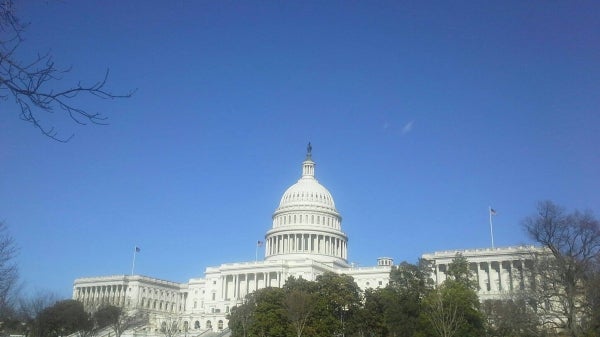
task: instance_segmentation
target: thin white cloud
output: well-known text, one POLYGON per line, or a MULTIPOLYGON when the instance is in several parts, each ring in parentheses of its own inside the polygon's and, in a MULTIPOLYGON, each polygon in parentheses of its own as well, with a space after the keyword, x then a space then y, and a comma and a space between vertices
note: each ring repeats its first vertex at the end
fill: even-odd
POLYGON ((408 133, 412 130, 414 122, 415 121, 411 121, 404 125, 404 126, 401 131, 402 135, 404 135, 408 133))

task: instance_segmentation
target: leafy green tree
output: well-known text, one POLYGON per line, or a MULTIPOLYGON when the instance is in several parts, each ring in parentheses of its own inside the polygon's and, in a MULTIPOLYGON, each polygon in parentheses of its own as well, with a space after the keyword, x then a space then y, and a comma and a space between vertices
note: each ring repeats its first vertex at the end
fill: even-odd
POLYGON ((246 296, 244 303, 238 306, 233 307, 230 312, 228 316, 228 325, 231 331, 233 337, 247 337, 249 329, 253 321, 254 314, 254 310, 256 305, 254 294, 251 294, 246 296))
POLYGON ((318 336, 344 335, 349 331, 357 331, 360 321, 355 319, 355 315, 358 311, 361 305, 361 293, 360 289, 351 276, 332 273, 324 273, 316 278, 318 297, 315 312, 315 316, 320 318, 313 326, 318 336))
POLYGON ((407 262, 403 262, 397 266, 393 267, 390 276, 390 283, 382 293, 384 297, 385 308, 384 313, 384 320, 390 335, 401 337, 408 337, 413 336, 417 329, 420 315, 422 300, 431 288, 433 283, 429 276, 428 270, 429 266, 425 261, 419 261, 419 264, 412 264, 407 262))
POLYGON ((429 266, 427 261, 419 260, 419 264, 412 264, 405 261, 401 262, 399 265, 393 267, 390 274, 390 286, 401 291, 401 292, 413 294, 420 298, 426 291, 432 287, 433 283, 429 276, 429 266))
POLYGON ((477 282, 474 280, 474 276, 473 272, 469 267, 469 263, 467 259, 461 254, 457 253, 451 264, 449 264, 447 274, 448 278, 454 281, 474 290, 477 290, 478 286, 477 282))
POLYGON ((384 320, 384 315, 386 311, 387 294, 391 291, 386 288, 380 288, 376 289, 366 289, 364 293, 364 305, 359 309, 355 315, 355 320, 357 328, 356 334, 360 336, 388 336, 388 329, 384 320))
POLYGON ((52 306, 45 309, 38 315, 35 326, 34 335, 41 337, 53 337, 66 336, 77 332, 84 333, 91 331, 93 324, 91 318, 84 310, 82 303, 74 300, 64 300, 58 302, 52 306))
POLYGON ((304 279, 300 277, 296 279, 294 276, 290 276, 286 281, 283 287, 284 291, 288 293, 295 290, 302 291, 309 293, 315 293, 317 290, 317 283, 313 281, 309 281, 304 279))
POLYGON ((285 296, 284 290, 280 288, 265 288, 256 291, 250 295, 254 297, 255 306, 253 312, 253 318, 248 330, 248 336, 274 337, 285 336, 290 332, 289 326, 289 322, 286 315, 286 311, 283 303, 285 296))

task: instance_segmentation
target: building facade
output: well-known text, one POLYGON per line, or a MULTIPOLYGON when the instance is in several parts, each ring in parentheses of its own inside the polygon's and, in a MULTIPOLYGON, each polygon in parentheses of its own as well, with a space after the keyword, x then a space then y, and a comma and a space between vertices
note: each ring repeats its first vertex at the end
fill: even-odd
POLYGON ((302 164, 300 179, 286 190, 272 216, 272 226, 260 243, 265 249, 264 260, 251 262, 227 263, 205 269, 204 277, 190 279, 188 283, 176 283, 139 275, 90 277, 76 279, 74 283, 73 299, 83 302, 86 310, 91 311, 104 304, 118 305, 132 310, 143 309, 151 314, 151 329, 157 331, 162 321, 176 316, 186 330, 193 334, 208 330, 219 331, 227 327, 227 315, 232 307, 241 303, 247 294, 265 287, 282 287, 290 276, 312 281, 319 275, 328 272, 351 275, 361 289, 383 287, 388 284, 393 259, 385 257, 379 258, 376 265, 369 267, 355 267, 348 263, 348 237, 342 229, 342 218, 336 207, 332 195, 315 177, 315 163, 312 159, 312 150, 309 143, 305 160, 302 164))
MULTIPOLYGON (((139 275, 125 275, 79 278, 74 281, 73 299, 81 301, 89 312, 105 304, 117 305, 132 310, 143 310, 149 313, 151 318, 150 325, 142 329, 157 332, 165 321, 176 319, 181 327, 191 335, 198 335, 207 331, 221 331, 227 327, 227 317, 232 307, 241 304, 247 294, 266 287, 282 287, 290 276, 313 281, 321 274, 330 272, 352 276, 361 289, 384 287, 388 285, 393 259, 385 257, 379 258, 376 265, 369 267, 356 267, 348 263, 348 236, 342 229, 342 218, 336 207, 332 195, 315 177, 315 167, 309 143, 306 157, 302 164, 300 179, 286 190, 272 216, 272 225, 259 244, 264 246, 265 258, 260 261, 228 263, 206 268, 204 276, 190 279, 187 283, 177 283, 139 275)), ((480 300, 497 299, 528 287, 532 281, 532 255, 542 252, 536 247, 526 246, 504 248, 440 251, 421 255, 432 264, 431 277, 436 285, 440 285, 446 278, 448 266, 459 253, 469 261, 474 281, 478 284, 480 300)))
POLYGON ((547 254, 544 250, 533 246, 516 246, 514 247, 457 250, 440 251, 421 255, 423 259, 430 262, 432 267, 431 277, 435 285, 439 285, 446 280, 449 265, 459 253, 468 260, 473 280, 478 286, 478 295, 481 301, 492 299, 501 299, 526 289, 536 280, 532 279, 535 255, 547 254))

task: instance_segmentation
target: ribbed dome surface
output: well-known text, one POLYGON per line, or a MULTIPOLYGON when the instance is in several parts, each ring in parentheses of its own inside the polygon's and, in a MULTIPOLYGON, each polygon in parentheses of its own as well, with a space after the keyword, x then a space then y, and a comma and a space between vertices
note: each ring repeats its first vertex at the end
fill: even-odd
POLYGON ((315 179, 311 176, 305 176, 298 181, 298 182, 287 189, 283 195, 278 208, 284 208, 296 206, 310 206, 327 208, 335 211, 335 204, 330 192, 315 179))

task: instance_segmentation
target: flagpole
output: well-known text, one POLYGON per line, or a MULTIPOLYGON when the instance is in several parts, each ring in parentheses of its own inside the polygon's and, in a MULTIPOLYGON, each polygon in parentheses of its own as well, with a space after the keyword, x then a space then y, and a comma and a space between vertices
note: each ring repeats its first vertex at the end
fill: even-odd
POLYGON ((131 274, 132 276, 134 275, 134 271, 136 255, 138 250, 138 247, 136 246, 135 245, 134 250, 132 266, 131 274))
POLYGON ((489 207, 489 219, 490 227, 491 241, 492 249, 494 249, 494 241, 493 230, 492 213, 493 211, 490 205, 489 207))
POLYGON ((256 245, 255 252, 255 262, 259 261, 258 260, 258 248, 263 246, 264 244, 264 242, 260 240, 258 240, 256 245))

